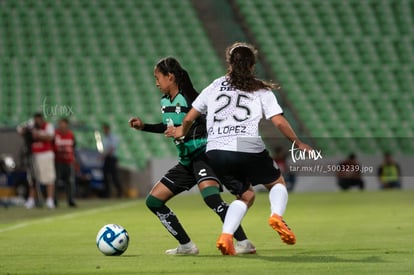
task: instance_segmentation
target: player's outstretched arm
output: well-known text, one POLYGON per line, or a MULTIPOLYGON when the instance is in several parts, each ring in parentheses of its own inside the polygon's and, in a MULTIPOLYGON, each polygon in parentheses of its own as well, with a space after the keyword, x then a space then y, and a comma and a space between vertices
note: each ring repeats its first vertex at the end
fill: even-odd
POLYGON ((303 150, 309 151, 314 150, 310 146, 304 143, 299 139, 289 123, 285 118, 284 116, 280 114, 281 115, 276 115, 271 118, 271 120, 275 127, 277 127, 282 134, 286 137, 292 142, 296 142, 295 143, 298 149, 303 150))
POLYGON ((152 124, 145 124, 141 119, 137 117, 134 117, 129 119, 129 123, 130 127, 135 129, 144 131, 148 132, 157 133, 162 133, 166 130, 166 126, 162 123, 152 124))
POLYGON ((129 122, 130 127, 138 130, 142 130, 143 129, 145 124, 143 122, 140 118, 136 117, 131 117, 133 118, 130 118, 128 122, 129 122))

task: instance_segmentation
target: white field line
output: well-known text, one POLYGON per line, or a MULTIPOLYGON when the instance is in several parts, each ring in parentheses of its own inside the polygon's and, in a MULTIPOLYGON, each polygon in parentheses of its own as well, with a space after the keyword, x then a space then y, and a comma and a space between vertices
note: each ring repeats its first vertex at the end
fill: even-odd
POLYGON ((82 216, 89 215, 104 211, 108 211, 117 209, 121 209, 126 208, 138 202, 136 201, 130 201, 132 202, 127 202, 119 204, 112 206, 107 206, 78 212, 59 215, 52 217, 43 218, 31 221, 18 223, 14 225, 0 229, 0 233, 2 233, 30 226, 37 224, 53 222, 59 220, 64 220, 76 218, 82 216))

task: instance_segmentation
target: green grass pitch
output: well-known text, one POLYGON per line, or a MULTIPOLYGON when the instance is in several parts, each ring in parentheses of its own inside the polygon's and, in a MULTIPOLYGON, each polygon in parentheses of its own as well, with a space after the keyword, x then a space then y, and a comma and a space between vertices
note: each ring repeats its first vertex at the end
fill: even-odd
MULTIPOLYGON (((385 192, 312 193, 291 194, 285 219, 297 235, 297 244, 293 246, 283 244, 276 233, 267 224, 269 209, 267 193, 259 193, 253 206, 245 217, 243 224, 250 239, 257 247, 257 255, 222 256, 215 247, 215 242, 220 232, 221 226, 218 217, 207 208, 199 195, 178 196, 169 203, 201 251, 198 256, 164 256, 164 249, 176 247, 176 242, 161 225, 154 215, 147 210, 143 200, 133 201, 80 201, 80 208, 74 210, 63 207, 54 211, 42 210, 27 211, 19 208, 0 209, 0 274, 225 274, 414 274, 414 191, 392 191, 385 192), (119 223, 128 230, 131 238, 129 247, 124 255, 117 257, 102 256, 95 244, 95 238, 99 229, 106 223, 119 223)), ((226 194, 225 199, 229 202, 232 197, 226 194)))

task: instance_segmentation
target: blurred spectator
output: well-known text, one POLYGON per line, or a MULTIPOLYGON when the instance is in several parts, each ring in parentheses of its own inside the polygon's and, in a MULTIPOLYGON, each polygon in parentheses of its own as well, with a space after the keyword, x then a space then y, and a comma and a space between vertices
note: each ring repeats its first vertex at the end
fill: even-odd
POLYGON ((337 182, 341 190, 347 190, 354 186, 359 188, 360 190, 364 190, 364 183, 360 169, 361 167, 359 163, 357 162, 355 154, 351 153, 348 158, 340 163, 339 164, 336 175, 337 177, 337 182))
POLYGON ((387 152, 384 155, 384 160, 382 164, 380 166, 378 170, 378 177, 381 189, 401 188, 401 173, 399 165, 395 161, 392 156, 391 153, 387 152))
POLYGON ((118 139, 115 135, 111 133, 110 126, 107 124, 103 124, 103 131, 104 135, 103 140, 103 151, 102 156, 104 160, 103 171, 104 177, 103 182, 104 180, 104 197, 109 198, 111 195, 110 181, 111 179, 117 191, 117 198, 122 197, 122 188, 118 176, 118 166, 117 164, 118 160, 116 155, 116 151, 118 143, 118 139))
MULTIPOLYGON (((35 186, 36 182, 35 181, 35 176, 33 164, 32 151, 31 147, 33 142, 32 131, 34 126, 34 122, 33 117, 27 121, 17 126, 17 131, 22 137, 24 141, 24 144, 22 148, 21 155, 21 159, 22 165, 26 171, 26 178, 28 185, 28 189, 30 189, 30 186, 35 186)), ((23 193, 25 198, 29 194, 23 193)))
MULTIPOLYGON (((54 199, 54 186, 56 178, 54 163, 54 155, 52 142, 54 137, 54 128, 52 124, 45 121, 41 113, 35 113, 33 119, 21 127, 18 127, 18 132, 27 140, 29 140, 34 176, 34 180, 29 180, 30 187, 29 188, 29 196, 25 204, 26 209, 32 209, 35 205, 35 197, 36 193, 35 184, 41 184, 46 186, 47 199, 46 200, 46 206, 51 209, 55 208, 54 199)), ((41 195, 38 191, 38 196, 42 196, 41 195)))
POLYGON ((74 135, 70 129, 69 122, 67 118, 63 118, 58 121, 58 128, 55 132, 54 147, 56 155, 55 163, 57 180, 56 185, 57 190, 59 180, 64 183, 67 198, 68 206, 71 207, 76 207, 76 204, 74 200, 75 190, 75 180, 74 169, 75 157, 74 153, 75 139, 74 135))
POLYGON ((273 155, 274 160, 278 166, 284 178, 286 183, 286 187, 289 192, 293 191, 295 183, 296 183, 296 175, 292 172, 290 171, 288 162, 287 161, 288 157, 287 159, 288 154, 284 151, 282 147, 278 146, 279 147, 275 147, 274 152, 274 157, 273 155))

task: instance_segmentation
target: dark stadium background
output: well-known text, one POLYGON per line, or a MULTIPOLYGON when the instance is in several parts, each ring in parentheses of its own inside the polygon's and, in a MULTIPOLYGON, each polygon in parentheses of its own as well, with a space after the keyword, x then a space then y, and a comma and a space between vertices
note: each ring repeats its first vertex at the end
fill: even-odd
MULTIPOLYGON (((196 88, 200 91, 213 80, 225 72, 224 48, 235 41, 246 41, 255 44, 261 53, 257 70, 259 76, 281 84, 282 89, 276 93, 288 119, 300 135, 323 152, 323 164, 334 164, 352 152, 356 153, 363 165, 375 167, 373 173, 365 175, 370 189, 378 188, 375 172, 384 151, 390 151, 400 163, 405 177, 404 188, 412 188, 412 170, 414 147, 414 92, 414 1, 408 0, 348 0, 291 0, 235 0, 221 1, 173 0, 169 1, 119 0, 0 0, 0 154, 10 154, 18 161, 21 142, 14 128, 37 111, 42 111, 48 120, 54 123, 60 116, 69 116, 75 128, 79 148, 97 149, 94 131, 104 122, 111 124, 115 133, 120 137, 119 153, 124 183, 130 187, 129 196, 145 195, 151 183, 174 161, 176 153, 173 143, 162 135, 157 136, 131 130, 127 123, 129 117, 137 115, 149 122, 159 122, 159 92, 154 84, 153 66, 162 57, 175 56, 190 73, 196 88)), ((299 177, 297 191, 337 190, 332 175, 314 175, 299 177)), ((262 134, 269 149, 281 144, 286 150, 290 147, 269 124, 263 123, 262 134)))

